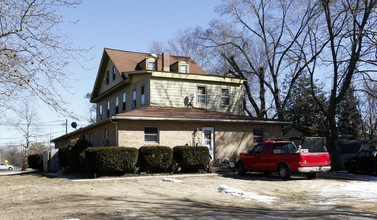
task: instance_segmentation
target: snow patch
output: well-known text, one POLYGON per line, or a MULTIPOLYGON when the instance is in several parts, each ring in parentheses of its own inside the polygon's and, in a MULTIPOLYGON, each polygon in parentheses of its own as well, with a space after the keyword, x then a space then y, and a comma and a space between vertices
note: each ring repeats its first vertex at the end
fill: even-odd
POLYGON ((167 178, 163 178, 162 181, 171 182, 180 183, 184 182, 181 180, 167 178))
POLYGON ((270 204, 274 202, 279 199, 276 197, 260 195, 255 193, 249 192, 244 192, 243 190, 236 188, 229 187, 226 185, 220 185, 217 190, 224 193, 229 194, 233 196, 242 197, 246 200, 253 200, 257 202, 262 202, 268 204, 270 204))

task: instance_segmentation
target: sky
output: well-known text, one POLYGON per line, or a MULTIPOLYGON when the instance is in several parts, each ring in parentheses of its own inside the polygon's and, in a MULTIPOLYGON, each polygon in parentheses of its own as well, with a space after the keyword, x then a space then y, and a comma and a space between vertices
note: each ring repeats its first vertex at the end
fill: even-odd
MULTIPOLYGON (((166 42, 173 37, 180 30, 195 26, 207 27, 210 20, 219 17, 214 8, 223 1, 219 0, 192 0, 188 1, 176 0, 146 0, 142 1, 126 0, 83 0, 81 5, 64 10, 65 19, 78 22, 61 25, 62 31, 67 33, 71 36, 76 47, 91 48, 89 52, 84 54, 86 59, 81 60, 68 66, 66 70, 70 77, 70 85, 67 91, 60 91, 69 103, 67 108, 77 114, 80 120, 76 120, 59 115, 43 103, 35 103, 34 107, 40 130, 35 141, 48 143, 50 139, 66 134, 66 120, 68 125, 67 131, 71 132, 75 130, 70 126, 73 121, 77 123, 77 128, 84 127, 90 123, 84 121, 88 116, 89 104, 84 95, 92 90, 104 48, 108 48, 139 52, 149 52, 152 41, 166 42)), ((16 130, 8 126, 0 125, 0 147, 10 144, 18 144, 24 141, 20 133, 16 130)))

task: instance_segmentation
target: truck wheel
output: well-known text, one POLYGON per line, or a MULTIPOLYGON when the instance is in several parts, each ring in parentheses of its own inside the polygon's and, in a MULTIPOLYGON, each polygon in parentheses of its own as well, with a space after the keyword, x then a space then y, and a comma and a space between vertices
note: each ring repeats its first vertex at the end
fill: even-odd
POLYGON ((277 169, 280 178, 285 179, 290 179, 292 173, 288 166, 286 164, 282 164, 278 166, 278 171, 277 169))
POLYGON ((243 163, 241 162, 240 161, 237 165, 237 171, 239 175, 244 176, 246 173, 246 169, 243 163))
POLYGON ((316 179, 318 177, 319 173, 308 173, 304 174, 306 175, 308 179, 316 179))

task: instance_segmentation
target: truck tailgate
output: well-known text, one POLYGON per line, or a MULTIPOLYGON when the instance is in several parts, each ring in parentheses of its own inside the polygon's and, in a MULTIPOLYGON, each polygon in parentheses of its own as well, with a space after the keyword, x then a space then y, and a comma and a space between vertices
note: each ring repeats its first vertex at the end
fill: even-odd
POLYGON ((298 166, 330 166, 330 157, 328 153, 301 153, 300 156, 300 160, 301 164, 298 166))

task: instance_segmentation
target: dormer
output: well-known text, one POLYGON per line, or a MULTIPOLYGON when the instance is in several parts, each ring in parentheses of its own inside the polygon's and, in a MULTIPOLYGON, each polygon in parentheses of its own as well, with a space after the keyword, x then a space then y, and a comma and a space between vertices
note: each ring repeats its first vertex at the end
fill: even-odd
POLYGON ((185 60, 180 60, 175 63, 171 65, 171 68, 173 72, 185 73, 189 73, 189 62, 185 60))
POLYGON ((140 63, 140 67, 145 70, 157 70, 157 55, 155 54, 150 54, 150 56, 146 58, 140 63))

